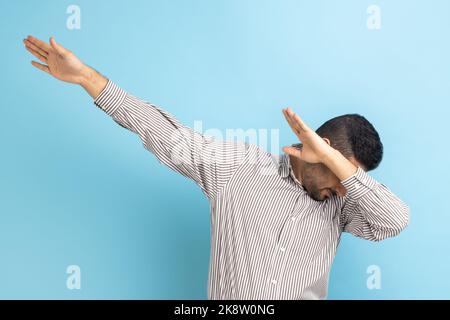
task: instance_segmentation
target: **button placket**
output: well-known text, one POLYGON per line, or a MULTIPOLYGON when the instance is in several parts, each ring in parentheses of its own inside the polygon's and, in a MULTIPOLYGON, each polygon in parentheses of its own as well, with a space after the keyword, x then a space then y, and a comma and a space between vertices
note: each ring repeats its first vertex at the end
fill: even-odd
POLYGON ((295 223, 289 218, 284 225, 279 238, 275 246, 273 253, 273 260, 272 271, 270 275, 271 295, 272 296, 278 297, 280 292, 280 283, 282 280, 282 276, 286 262, 287 257, 287 251, 289 250, 290 244, 292 240, 292 235, 295 228, 295 223))
POLYGON ((292 234, 295 229, 297 220, 299 219, 297 212, 301 212, 298 209, 300 197, 300 194, 297 198, 292 211, 284 222, 281 228, 279 236, 276 240, 271 259, 270 270, 267 281, 268 287, 268 292, 270 297, 278 297, 280 293, 280 286, 282 279, 282 275, 284 271, 286 263, 286 259, 288 258, 287 251, 289 250, 290 244, 293 238, 292 234))

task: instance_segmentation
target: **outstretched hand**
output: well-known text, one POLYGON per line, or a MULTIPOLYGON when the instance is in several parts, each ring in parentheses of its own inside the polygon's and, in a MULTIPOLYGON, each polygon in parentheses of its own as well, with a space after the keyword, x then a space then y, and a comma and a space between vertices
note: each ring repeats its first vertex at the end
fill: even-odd
POLYGON ((71 51, 58 44, 52 36, 49 43, 43 41, 32 36, 29 36, 23 41, 27 50, 43 63, 40 63, 36 61, 32 61, 33 66, 43 71, 48 73, 58 79, 67 82, 77 84, 81 84, 86 74, 87 68, 71 51))
POLYGON ((103 76, 82 62, 69 50, 57 43, 53 37, 50 38, 49 44, 35 37, 29 36, 23 41, 27 50, 43 63, 32 61, 33 66, 47 73, 60 80, 71 83, 81 85, 89 94, 92 98, 96 98, 106 86, 108 79, 103 76))
POLYGON ((290 108, 287 108, 282 110, 287 122, 302 144, 302 148, 288 147, 284 147, 283 151, 304 161, 311 163, 323 163, 329 155, 331 155, 335 150, 330 145, 330 141, 319 136, 315 131, 308 127, 300 117, 290 108))

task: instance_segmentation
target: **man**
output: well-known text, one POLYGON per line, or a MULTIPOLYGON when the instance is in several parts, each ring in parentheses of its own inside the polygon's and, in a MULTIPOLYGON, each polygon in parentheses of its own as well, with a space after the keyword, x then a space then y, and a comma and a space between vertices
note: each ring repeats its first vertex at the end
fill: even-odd
POLYGON ((170 114, 156 106, 132 96, 82 62, 71 52, 50 38, 50 44, 30 36, 23 41, 27 49, 43 63, 31 62, 34 66, 63 81, 81 85, 92 97, 96 105, 109 115, 120 125, 138 134, 145 148, 152 152, 160 162, 196 182, 211 202, 211 244, 208 295, 208 299, 326 299, 330 268, 343 230, 365 239, 376 241, 397 235, 408 224, 409 208, 385 186, 365 173, 377 167, 382 157, 382 146, 377 132, 364 117, 357 115, 346 115, 329 120, 315 132, 311 129, 289 108, 283 110, 284 116, 301 143, 283 148, 285 154, 277 157, 251 144, 216 140, 202 135, 182 125, 170 114))

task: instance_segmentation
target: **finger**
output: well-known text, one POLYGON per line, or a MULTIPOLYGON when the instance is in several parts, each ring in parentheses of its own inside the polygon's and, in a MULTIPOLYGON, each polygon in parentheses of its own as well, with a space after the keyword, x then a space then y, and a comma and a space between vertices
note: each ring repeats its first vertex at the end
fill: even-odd
POLYGON ((28 40, 33 43, 33 44, 37 46, 48 54, 48 53, 51 49, 51 46, 47 43, 43 41, 32 36, 28 36, 27 39, 28 40))
POLYGON ((299 137, 300 133, 299 129, 297 127, 294 122, 288 114, 287 111, 287 109, 284 109, 283 111, 284 117, 285 115, 286 120, 294 133, 299 137))
POLYGON ((310 129, 306 124, 301 118, 299 115, 294 113, 294 121, 298 124, 301 129, 305 131, 310 130, 310 129))
POLYGON ((292 109, 288 108, 287 111, 288 116, 289 116, 299 129, 307 131, 310 128, 304 122, 292 109))
POLYGON ((37 52, 42 56, 47 57, 48 53, 38 47, 28 40, 26 39, 24 39, 24 43, 27 48, 31 48, 32 50, 37 52))
POLYGON ((31 62, 33 66, 41 70, 42 71, 46 72, 50 74, 50 71, 47 65, 42 64, 35 61, 33 61, 31 62))
POLYGON ((66 49, 55 41, 54 37, 51 37, 50 39, 50 43, 53 48, 61 55, 62 55, 66 54, 68 50, 66 49))
POLYGON ((290 115, 289 110, 291 108, 285 108, 283 112, 285 116, 286 119, 291 127, 295 132, 299 132, 299 129, 294 120, 292 116, 290 115))
POLYGON ((288 118, 290 122, 291 123, 300 131, 302 128, 296 120, 295 118, 295 114, 292 109, 288 107, 286 110, 286 113, 288 118))
POLYGON ((292 147, 283 147, 283 151, 288 154, 299 158, 302 159, 302 151, 303 150, 292 147))
POLYGON ((43 56, 38 52, 27 46, 26 47, 27 51, 28 51, 32 54, 42 62, 47 63, 47 58, 43 56))

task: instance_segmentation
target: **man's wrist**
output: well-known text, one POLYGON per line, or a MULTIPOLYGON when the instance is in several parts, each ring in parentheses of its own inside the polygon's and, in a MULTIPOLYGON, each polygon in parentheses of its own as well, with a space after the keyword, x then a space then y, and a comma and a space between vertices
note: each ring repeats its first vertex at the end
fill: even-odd
POLYGON ((105 77, 89 66, 85 66, 82 71, 80 80, 79 84, 90 94, 93 99, 96 99, 97 97, 105 87, 108 81, 105 77))
POLYGON ((328 152, 323 155, 321 162, 333 172, 341 181, 355 174, 358 168, 340 152, 332 147, 328 152))
POLYGON ((328 166, 327 167, 337 159, 341 154, 339 151, 331 147, 329 147, 329 150, 320 157, 320 162, 326 166, 328 166))
POLYGON ((78 83, 80 85, 83 87, 87 86, 89 81, 91 81, 91 80, 93 76, 93 69, 88 66, 84 65, 80 73, 80 75, 78 83))

